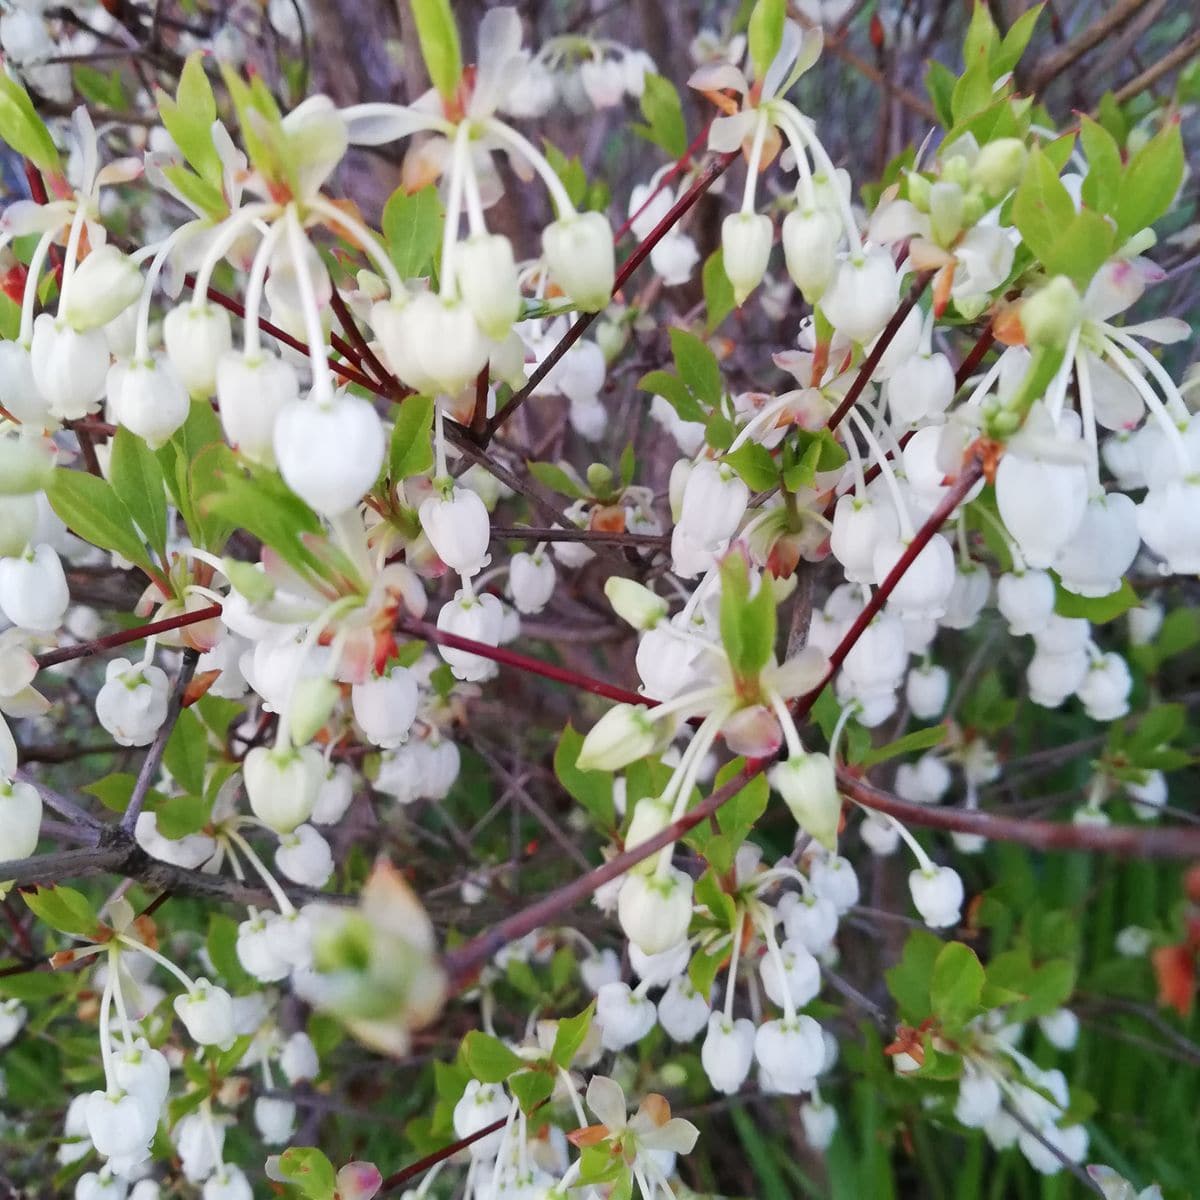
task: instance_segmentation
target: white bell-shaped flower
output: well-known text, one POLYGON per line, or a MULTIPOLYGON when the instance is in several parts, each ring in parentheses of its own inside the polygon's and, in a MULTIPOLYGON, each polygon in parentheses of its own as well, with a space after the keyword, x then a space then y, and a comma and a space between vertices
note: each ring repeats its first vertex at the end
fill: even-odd
POLYGON ((114 245, 107 243, 96 247, 76 266, 63 310, 58 314, 77 332, 86 332, 108 324, 140 297, 143 284, 142 275, 136 263, 114 245))
POLYGON ((610 300, 615 278, 615 254, 611 227, 606 217, 598 212, 570 213, 549 225, 543 231, 543 251, 551 278, 574 303, 585 312, 597 312, 606 307, 610 300))
POLYGON ((211 396, 215 390, 218 365, 223 356, 232 349, 232 331, 229 313, 224 309, 209 303, 177 305, 163 320, 163 340, 167 355, 179 379, 190 394, 205 397, 211 396))
POLYGON ((1043 629, 1052 616, 1055 602, 1055 589, 1051 578, 1044 570, 1031 570, 1018 573, 1003 574, 997 582, 997 606, 1008 623, 1009 632, 1015 636, 1034 634, 1043 629))
POLYGON ((251 462, 268 467, 275 466, 274 435, 276 420, 285 407, 299 400, 299 382, 295 368, 285 360, 270 354, 246 355, 231 351, 223 356, 217 366, 216 391, 222 428, 231 446, 251 462))
POLYGON ((1081 522, 1070 540, 1057 555, 1054 566, 1067 590, 1086 597, 1106 596, 1119 589, 1123 576, 1135 559, 1140 543, 1137 521, 1137 508, 1129 497, 1119 492, 1099 494, 1089 501, 1081 522))
POLYGON ((42 428, 48 423, 49 403, 40 390, 34 376, 31 353, 29 347, 18 341, 2 341, 0 345, 0 403, 21 423, 32 428, 42 428))
POLYGON ((933 928, 942 928, 956 924, 959 920, 964 894, 961 878, 951 867, 931 867, 927 869, 918 867, 909 874, 909 886, 914 904, 926 924, 933 928))
POLYGON ((872 248, 864 254, 845 258, 838 266, 831 282, 821 299, 820 306, 825 316, 837 331, 854 342, 866 343, 880 333, 899 305, 900 280, 890 254, 883 248, 872 248))
POLYGON ((41 797, 36 788, 30 783, 4 779, 0 774, 0 852, 5 860, 15 860, 27 858, 33 854, 38 843, 43 809, 41 797))
POLYGON ((791 892, 781 899, 778 910, 782 918, 785 935, 788 940, 797 942, 815 955, 822 955, 830 948, 836 936, 839 919, 839 909, 831 899, 814 894, 810 896, 798 896, 791 892))
POLYGON ((740 211, 728 214, 722 222, 722 258, 726 273, 732 286, 736 303, 740 306, 761 282, 767 269, 773 237, 773 227, 769 216, 751 211, 740 211))
POLYGON ((79 1176, 76 1182, 73 1194, 74 1200, 125 1200, 129 1194, 127 1181, 106 1171, 102 1174, 90 1170, 79 1176))
POLYGON ((1143 820, 1155 820, 1168 800, 1168 789, 1165 777, 1160 770, 1150 770, 1143 773, 1144 777, 1138 781, 1128 781, 1123 785, 1132 799, 1134 815, 1143 820))
POLYGON ((843 566, 847 580, 856 583, 871 584, 875 583, 874 556, 879 546, 893 542, 898 534, 897 515, 890 503, 876 499, 869 494, 861 498, 850 494, 840 497, 835 508, 830 537, 830 550, 843 566))
POLYGON ((423 291, 402 304, 392 301, 378 303, 372 311, 372 321, 390 366, 405 383, 428 394, 456 395, 472 382, 486 365, 491 351, 491 344, 481 330, 465 301, 423 291))
POLYGON ((641 691, 647 696, 660 701, 669 700, 702 682, 705 653, 702 646, 684 636, 669 624, 661 624, 643 634, 639 641, 635 657, 635 664, 642 683, 641 691))
POLYGON ((311 825, 302 823, 289 833, 283 834, 275 856, 275 863, 282 874, 291 881, 312 888, 322 888, 332 875, 334 864, 329 842, 311 825))
POLYGON ((103 395, 110 358, 107 342, 101 328, 79 333, 47 312, 36 317, 30 349, 32 374, 38 390, 48 405, 51 415, 61 420, 75 420, 94 411, 103 395))
POLYGON ((521 295, 511 242, 504 235, 483 233, 468 238, 456 247, 455 267, 459 291, 483 333, 494 341, 506 337, 521 312, 521 295))
POLYGON ((1080 649, 1061 653, 1047 653, 1039 650, 1030 661, 1026 669, 1026 676, 1030 699, 1041 707, 1054 708, 1060 707, 1083 683, 1089 668, 1089 660, 1086 650, 1080 649))
POLYGON ((965 1062, 954 1111, 955 1118, 962 1124, 970 1128, 981 1128, 990 1122, 1000 1108, 1002 1098, 999 1083, 993 1075, 973 1066, 970 1062, 965 1062))
POLYGON ((173 1130, 173 1136, 185 1178, 191 1183, 201 1183, 221 1164, 225 1139, 226 1127, 224 1122, 214 1121, 199 1113, 190 1113, 183 1116, 173 1130))
POLYGON ((170 1084, 170 1068, 166 1058, 160 1051, 154 1049, 143 1039, 137 1039, 114 1058, 114 1073, 116 1082, 122 1090, 136 1099, 142 1107, 146 1121, 151 1129, 156 1129, 165 1107, 170 1084))
POLYGON ((728 1095, 738 1091, 748 1076, 753 1059, 755 1043, 755 1026, 747 1019, 727 1020, 723 1013, 712 1013, 708 1021, 708 1030, 701 1049, 702 1066, 714 1090, 728 1095))
POLYGON ((656 954, 674 946, 685 938, 692 911, 692 878, 673 866, 664 876, 632 874, 625 879, 618 896, 618 916, 623 931, 628 938, 647 954, 656 954))
POLYGON ((973 628, 989 598, 991 590, 991 579, 987 570, 973 562, 964 566, 960 564, 956 569, 953 586, 946 600, 946 611, 939 620, 941 627, 960 630, 973 628))
POLYGON ((436 492, 421 503, 418 513, 422 528, 440 559, 452 570, 468 578, 477 573, 489 560, 487 551, 491 533, 489 515, 483 501, 474 490, 455 486, 446 493, 436 492))
POLYGON ((793 1095, 811 1090, 824 1065, 826 1054, 825 1042, 820 1025, 810 1017, 801 1015, 789 1020, 769 1020, 759 1026, 755 1035, 755 1056, 773 1091, 793 1095))
POLYGON ((854 684, 857 691, 865 695, 881 692, 892 692, 900 684, 905 672, 908 656, 905 646, 903 624, 896 615, 886 610, 872 621, 846 656, 843 665, 843 674, 854 684))
POLYGON ((794 210, 787 215, 782 223, 781 238, 788 273, 808 304, 813 305, 819 301, 832 279, 837 266, 836 253, 840 230, 835 216, 826 210, 818 208, 808 211, 794 210))
POLYGON ((821 987, 820 969, 816 958, 799 939, 787 939, 779 948, 779 957, 769 954, 761 960, 760 973, 764 989, 769 999, 779 1007, 786 1008, 785 995, 790 997, 791 1004, 798 1008, 803 1007, 816 997, 821 987))
POLYGON ((895 790, 902 798, 913 803, 932 804, 939 803, 949 788, 951 781, 951 771, 944 761, 935 754, 923 754, 914 764, 904 763, 897 768, 895 790))
POLYGON ((215 839, 207 834, 197 832, 178 839, 169 839, 158 831, 156 814, 152 812, 142 812, 138 816, 134 832, 138 845, 153 858, 189 869, 197 869, 211 859, 217 848, 215 839))
POLYGON ((998 509, 1006 527, 1017 543, 1028 566, 1041 569, 1048 568, 1075 535, 1083 519, 1088 499, 1087 469, 1080 463, 1048 461, 1027 457, 1010 449, 1003 457, 997 469, 995 489, 998 509))
POLYGON ((355 507, 378 478, 386 448, 382 424, 372 405, 364 399, 342 391, 325 401, 309 399, 288 402, 280 411, 275 422, 273 445, 279 470, 291 490, 323 516, 333 518, 355 507))
POLYGON ((581 960, 579 965, 581 978, 585 986, 595 994, 606 984, 619 981, 621 976, 621 961, 615 951, 609 948, 604 949, 581 960))
MULTIPOLYGON (((460 589, 439 611, 437 625, 439 629, 478 642, 493 646, 499 645, 504 615, 502 605, 498 598, 490 594, 477 595, 460 589)), ((456 678, 470 682, 478 682, 492 677, 496 670, 496 662, 472 652, 439 645, 438 652, 449 666, 456 678)))
POLYGON ((202 1190, 202 1200, 253 1200, 253 1190, 243 1171, 234 1164, 222 1163, 218 1168, 204 1183, 202 1190))
POLYGON ((1089 717, 1098 721, 1113 721, 1125 716, 1129 710, 1129 695, 1132 688, 1132 677, 1125 659, 1114 651, 1101 655, 1091 663, 1082 681, 1075 690, 1089 717))
POLYGON ((296 1105, 292 1102, 281 1098, 261 1096, 256 1099, 254 1107, 254 1121, 260 1136, 266 1145, 278 1145, 288 1142, 295 1130, 296 1105))
POLYGON ((232 1044, 234 1037, 233 1007, 231 998, 228 992, 204 978, 197 978, 188 993, 176 997, 173 1003, 175 1011, 195 1042, 200 1045, 215 1045, 223 1049, 232 1044))
POLYGON ((1195 518, 1200 502, 1200 482, 1186 479, 1171 481, 1151 489, 1138 507, 1137 522, 1141 537, 1152 552, 1164 560, 1164 565, 1169 572, 1182 575, 1200 574, 1200 524, 1195 518))
POLYGON ((596 1017, 600 1024, 601 1042, 605 1049, 620 1050, 641 1040, 656 1024, 656 1010, 654 1005, 643 993, 632 991, 626 983, 618 981, 603 985, 597 994, 596 1017))
POLYGON ((768 777, 771 786, 781 795, 799 826, 808 834, 828 849, 835 848, 842 804, 838 792, 833 764, 827 755, 819 752, 792 756, 770 769, 768 777))
MULTIPOLYGON (((472 1079, 467 1083, 462 1096, 455 1105, 453 1112, 453 1125, 456 1136, 462 1140, 507 1117, 509 1102, 503 1087, 472 1079)), ((504 1135, 502 1130, 498 1130, 472 1141, 468 1147, 471 1158, 481 1162, 489 1162, 495 1158, 501 1146, 504 1135)))
POLYGON ((318 789, 316 801, 310 817, 311 822, 318 825, 328 825, 337 823, 349 808, 354 796, 355 777, 353 769, 349 764, 341 763, 326 767, 318 789))
POLYGON ((416 715, 419 697, 417 678, 411 670, 399 665, 392 667, 387 674, 353 685, 351 692, 352 707, 356 720, 371 743, 383 747, 395 747, 407 740, 416 715))
POLYGON ((244 760, 243 769, 247 795, 253 812, 269 827, 279 833, 288 833, 311 816, 325 772, 321 754, 313 747, 289 748, 272 748, 261 746, 251 749, 244 760))
POLYGON ((289 1084, 293 1085, 315 1079, 320 1071, 319 1059, 314 1045, 308 1034, 301 1030, 290 1035, 284 1044, 280 1054, 280 1066, 289 1084))
POLYGON ((647 954, 632 942, 629 947, 630 965, 640 981, 654 987, 663 987, 686 972, 691 956, 691 948, 685 939, 675 945, 655 954, 647 954))
POLYGON ((109 660, 106 667, 105 682, 96 696, 96 713, 101 725, 122 746, 144 746, 150 744, 166 717, 169 699, 169 681, 164 671, 152 665, 135 666, 127 659, 109 660))
POLYGON ((260 914, 239 924, 235 948, 239 964, 256 980, 267 983, 283 980, 290 972, 291 964, 279 956, 267 922, 260 914))
POLYGON ((928 662, 913 668, 907 674, 905 692, 906 700, 911 711, 918 720, 936 720, 945 709, 949 693, 949 675, 945 668, 928 662))
POLYGON ((838 1128, 838 1118, 836 1109, 831 1105, 819 1100, 813 1100, 802 1104, 800 1108, 800 1116, 806 1140, 816 1151, 824 1151, 829 1147, 838 1128))
POLYGON ((940 352, 916 354, 896 369, 885 384, 884 393, 894 421, 900 426, 911 425, 939 416, 946 411, 953 399, 955 391, 955 373, 947 357, 940 352))
POLYGON ((131 1166, 143 1161, 149 1156, 149 1147, 157 1125, 148 1119, 146 1110, 135 1095, 124 1093, 109 1093, 99 1090, 89 1094, 85 1111, 88 1133, 97 1152, 123 1166, 131 1166))
MULTIPOLYGON (((940 534, 934 534, 904 572, 889 598, 889 604, 904 617, 935 619, 942 617, 956 577, 954 552, 946 538, 940 534)), ((882 584, 909 548, 902 539, 877 544, 873 560, 876 584, 882 584)))
POLYGON ((1060 1008, 1038 1018, 1038 1027, 1050 1043, 1058 1050, 1069 1051, 1074 1049, 1078 1040, 1080 1026, 1079 1017, 1068 1008, 1060 1008))
POLYGON ((707 999, 698 991, 686 975, 677 975, 671 981, 658 1003, 658 1022, 673 1041, 680 1043, 688 1043, 694 1040, 707 1025, 710 1014, 710 1006, 707 999))
POLYGON ((161 448, 186 421, 190 406, 189 396, 168 360, 158 357, 151 357, 144 360, 117 361, 110 367, 106 377, 106 393, 111 412, 117 422, 144 440, 153 449, 161 448))
POLYGON ((515 606, 521 614, 535 614, 541 612, 552 596, 557 578, 552 559, 540 549, 532 553, 518 552, 512 556, 509 566, 509 589, 515 606))
POLYGON ((1131 609, 1128 614, 1130 640, 1132 645, 1146 645, 1154 641, 1160 631, 1165 615, 1165 611, 1162 604, 1154 600, 1148 600, 1131 609))
POLYGON ((721 545, 735 532, 744 514, 750 495, 749 487, 729 466, 708 459, 696 464, 689 475, 683 493, 681 514, 677 526, 701 545, 711 549, 721 545))
MULTIPOLYGON (((831 902, 839 914, 845 912, 858 903, 860 896, 860 885, 852 864, 846 859, 836 854, 816 859, 810 869, 810 879, 813 892, 819 897, 831 902)), ((788 929, 789 936, 797 936, 808 945, 807 940, 788 929)))
POLYGON ((55 550, 48 544, 40 544, 17 556, 0 559, 0 609, 13 625, 32 632, 47 633, 55 631, 61 625, 70 601, 69 591, 61 562, 55 550))
POLYGON ((893 855, 899 849, 900 833, 893 823, 885 820, 875 814, 867 813, 859 828, 860 837, 872 854, 878 857, 887 857, 893 855))

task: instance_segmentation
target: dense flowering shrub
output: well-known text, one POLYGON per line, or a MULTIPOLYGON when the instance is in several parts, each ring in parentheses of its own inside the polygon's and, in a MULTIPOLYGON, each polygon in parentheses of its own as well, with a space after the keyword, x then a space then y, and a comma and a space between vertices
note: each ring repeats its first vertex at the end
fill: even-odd
MULTIPOLYGON (((0 1064, 23 1107, 6 1133, 18 1180, 88 1200, 187 1195, 229 1200, 274 1192, 347 1200, 388 1192, 531 1200, 697 1195, 695 1121, 714 1097, 780 1096, 816 1158, 864 1130, 843 1082, 856 1079, 905 1124, 927 1123, 1112 1196, 1135 1194, 1107 1159, 1116 1136, 1070 1067, 1079 1032, 1081 938, 1028 871, 983 855, 995 840, 1186 859, 1200 853, 1194 828, 1162 824, 1170 773, 1189 766, 1185 707, 1164 701, 1163 668, 1200 638, 1174 579, 1200 574, 1200 424, 1165 352, 1191 335, 1161 296, 1158 228, 1182 211, 1185 106, 1054 114, 1031 95, 1021 59, 1041 14, 1031 7, 1002 34, 981 3, 966 28, 962 74, 930 66, 931 134, 864 187, 827 150, 818 97, 802 87, 846 7, 757 0, 691 46, 700 132, 687 130, 680 94, 637 47, 566 31, 534 45, 516 8, 491 7, 463 45, 449 0, 413 0, 407 13, 432 86, 412 102, 344 106, 243 65, 249 34, 234 22, 203 38, 184 17, 153 30, 151 61, 176 65, 174 86, 138 94, 132 123, 90 116, 106 77, 68 65, 128 27, 22 4, 1 16, 0 133, 30 190, 0 212, 7 320, 0 355, 0 864, 12 937, 0 980, 0 1064), (319 1130, 342 1055, 385 1075, 445 1048, 414 1090, 403 1147, 429 1153, 410 1169, 353 1159, 319 1130), (666 163, 628 188, 628 220, 614 230, 610 192, 537 132, 547 116, 586 129, 598 110, 636 103, 666 163), (990 812, 1018 720, 1040 724, 1083 765, 1067 822, 990 812), (373 224, 337 185, 345 160, 363 151, 395 156, 404 180, 373 224), (482 766, 514 813, 512 846, 478 862, 455 796, 491 797, 482 766), (526 808, 574 872, 516 898, 526 808), (110 740, 57 775, 35 743, 92 724, 110 740), (513 671, 574 686, 601 701, 524 707, 513 671), (845 938, 864 923, 878 938, 865 994, 844 977, 845 938), (565 429, 538 449, 522 440, 535 405, 565 413, 565 429), (603 665, 569 649, 572 623, 620 643, 603 665), (535 243, 509 237, 507 203, 548 213, 535 243), (64 1110, 41 1112, 29 1084, 61 1071, 64 1110), (122 598, 88 602, 88 573, 117 578, 122 598), (516 758, 481 735, 500 704, 516 758), (702 200, 714 216, 709 253, 695 218, 702 200), (885 896, 876 864, 903 861, 885 896), (529 789, 550 776, 553 814, 529 789), (585 445, 617 449, 584 468, 585 445)), ((1122 930, 1115 954, 1154 961, 1165 1000, 1186 1015, 1196 954, 1196 914, 1175 907, 1175 928, 1122 930)), ((313 37, 303 6, 273 2, 254 17, 286 43, 313 37)))

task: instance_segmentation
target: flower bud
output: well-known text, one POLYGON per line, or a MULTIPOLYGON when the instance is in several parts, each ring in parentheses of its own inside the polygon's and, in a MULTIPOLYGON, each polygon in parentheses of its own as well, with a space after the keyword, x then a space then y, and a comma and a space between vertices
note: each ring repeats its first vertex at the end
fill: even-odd
POLYGON ((628 578, 612 575, 605 582, 604 593, 615 612, 636 630, 653 630, 666 615, 668 610, 667 602, 642 584, 628 578))
POLYGON ((253 1200, 253 1192, 251 1186, 244 1173, 238 1166, 227 1163, 221 1163, 215 1172, 205 1181, 202 1191, 202 1200, 253 1200))
POLYGON ((261 354, 252 358, 232 351, 222 356, 217 366, 216 389, 222 428, 231 445, 249 461, 268 467, 275 466, 273 437, 276 419, 286 406, 299 399, 299 386, 296 372, 290 363, 273 355, 261 354))
POLYGON ((597 994, 596 1007, 596 1017, 601 1029, 601 1043, 605 1049, 617 1051, 638 1042, 653 1028, 656 1021, 656 1010, 654 1004, 644 995, 634 993, 626 983, 618 981, 603 985, 597 994))
POLYGON ((256 1099, 254 1107, 254 1121, 260 1136, 266 1145, 278 1145, 287 1142, 294 1132, 296 1109, 295 1104, 290 1101, 279 1098, 263 1096, 256 1099))
MULTIPOLYGON (((625 849, 629 850, 657 835, 671 823, 671 806, 658 797, 644 797, 636 802, 624 842, 625 849)), ((654 860, 652 856, 634 869, 652 869, 654 860)))
POLYGON ((176 306, 163 320, 163 339, 167 355, 180 380, 189 393, 207 398, 215 391, 218 362, 232 348, 232 334, 230 316, 224 309, 208 303, 187 303, 176 306))
POLYGON ((952 868, 931 866, 926 869, 914 869, 909 876, 909 886, 914 904, 926 924, 932 928, 942 928, 956 924, 959 920, 964 894, 961 878, 952 868))
POLYGON ((612 230, 606 217, 598 212, 571 213, 548 225, 543 232, 543 251, 551 278, 566 295, 584 312, 598 312, 607 306, 611 297, 615 278, 615 257, 612 230))
POLYGON ((417 712, 418 698, 418 685, 414 673, 403 666, 394 666, 387 674, 353 686, 351 691, 352 705, 355 718, 370 742, 375 745, 390 748, 402 744, 407 739, 417 712))
POLYGON ((487 233, 474 236, 459 244, 456 249, 456 273, 459 291, 483 333, 493 340, 502 340, 509 332, 521 311, 521 295, 512 247, 508 237, 487 233))
POLYGON ((929 206, 932 233, 935 241, 942 246, 950 246, 962 230, 963 220, 964 194, 961 186, 955 182, 935 182, 930 189, 929 206))
POLYGON ((807 212, 791 211, 782 223, 781 237, 788 274, 809 304, 817 304, 833 277, 836 267, 836 252, 840 231, 836 218, 822 208, 807 212))
POLYGON ((512 555, 509 567, 509 589, 516 609, 523 614, 535 614, 541 612, 553 594, 557 576, 552 559, 541 550, 531 554, 522 552, 512 555))
POLYGON ((279 833, 288 833, 309 818, 315 805, 317 793, 324 775, 324 766, 319 752, 311 746, 276 749, 260 746, 249 751, 244 761, 244 772, 246 791, 252 810, 267 826, 279 833))
POLYGON ((122 746, 145 746, 151 743, 166 717, 168 705, 169 680, 161 669, 151 665, 134 667, 128 659, 109 660, 106 669, 105 682, 96 696, 96 713, 101 726, 122 746))
POLYGON ((59 314, 76 332, 83 333, 108 324, 140 297, 143 285, 142 275, 137 265, 116 247, 109 243, 94 248, 77 266, 71 281, 65 310, 59 314))
POLYGON ((771 769, 768 776, 771 786, 781 795, 798 824, 812 837, 831 851, 835 849, 842 807, 832 762, 826 754, 812 753, 797 758, 791 757, 771 769))
POLYGON ((321 1070, 315 1047, 308 1034, 302 1031, 297 1031, 290 1036, 284 1044, 280 1056, 280 1066, 290 1085, 315 1079, 321 1070))
POLYGON ((144 440, 153 449, 161 448, 186 421, 190 408, 189 396, 168 360, 158 358, 150 358, 145 360, 117 361, 110 367, 106 379, 107 399, 116 421, 144 440))
POLYGON ((832 854, 827 858, 816 860, 810 869, 811 886, 816 896, 829 900, 840 915, 857 904, 860 896, 859 882, 852 866, 846 858, 832 854))
POLYGON ((1019 310, 1020 323, 1028 345, 1034 347, 1062 348, 1081 319, 1082 301, 1072 282, 1066 276, 1055 276, 1044 286, 1021 303, 1019 310))
POLYGON ((806 1140, 815 1150, 822 1152, 828 1148, 838 1127, 838 1118, 836 1108, 822 1101, 814 1100, 802 1104, 800 1108, 800 1116, 806 1140))
POLYGON ((78 333, 64 323, 57 323, 49 313, 42 313, 35 320, 30 352, 33 377, 53 416, 61 420, 79 419, 94 410, 103 394, 110 356, 104 333, 100 328, 78 333))
POLYGON ((617 771, 651 753, 660 743, 660 723, 653 721, 644 707, 627 704, 618 704, 604 714, 588 733, 580 750, 576 765, 579 770, 617 771))
POLYGON ((0 610, 16 627, 35 632, 53 632, 61 625, 70 601, 66 579, 60 560, 50 545, 42 544, 19 556, 0 559, 0 610))
POLYGON ((281 474, 291 490, 320 514, 330 519, 354 508, 379 477, 386 449, 382 424, 372 405, 365 399, 342 392, 327 401, 295 400, 283 406, 276 420, 273 441, 275 455, 281 474))
POLYGON ((997 139, 982 146, 971 170, 971 179, 993 198, 1001 197, 1017 186, 1023 172, 1027 156, 1025 145, 1020 138, 1011 137, 997 139))
POLYGON ((949 676, 945 668, 932 664, 915 667, 909 671, 906 682, 906 699, 914 717, 920 720, 933 720, 940 716, 947 702, 949 690, 949 676))
POLYGON ((298 745, 304 745, 311 741, 328 722, 341 696, 341 689, 334 681, 323 675, 306 675, 297 681, 292 689, 287 705, 289 729, 293 742, 298 745))
POLYGON ((486 506, 478 494, 471 489, 455 486, 448 492, 436 492, 421 503, 418 513, 422 528, 440 559, 452 570, 468 578, 476 574, 489 560, 490 522, 486 506))
POLYGON ((672 866, 664 877, 633 874, 624 881, 618 896, 618 916, 624 934, 646 954, 657 954, 675 945, 685 937, 692 913, 692 878, 672 866))
POLYGON ((18 431, 0 436, 0 496, 28 496, 43 490, 49 485, 56 458, 56 450, 53 442, 39 436, 18 431))
POLYGON ((30 857, 35 851, 39 837, 42 814, 42 803, 40 795, 34 786, 22 781, 11 781, 0 778, 0 830, 4 830, 0 847, 6 860, 16 860, 30 857))
POLYGON ((727 214, 722 223, 722 255, 725 271, 733 287, 736 303, 740 306, 763 279, 767 268, 773 237, 772 223, 767 215, 747 211, 727 214))
POLYGON ((198 978, 188 993, 176 997, 173 1003, 176 1014, 184 1024, 193 1040, 200 1045, 215 1045, 222 1049, 230 1048, 235 1038, 233 1004, 229 993, 204 978, 198 978))

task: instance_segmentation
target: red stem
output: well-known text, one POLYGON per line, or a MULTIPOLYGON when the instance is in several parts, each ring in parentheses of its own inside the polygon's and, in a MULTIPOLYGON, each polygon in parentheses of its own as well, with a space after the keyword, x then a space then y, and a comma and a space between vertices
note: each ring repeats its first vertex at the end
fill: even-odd
POLYGON ((74 645, 59 648, 36 656, 39 670, 61 663, 89 656, 151 636, 196 624, 219 616, 223 610, 221 604, 214 604, 208 607, 114 633, 74 645))
POLYGON ((385 1178, 380 1185, 379 1194, 393 1189, 424 1173, 437 1164, 451 1157, 480 1139, 503 1128, 507 1122, 507 1116, 500 1118, 467 1136, 431 1153, 385 1178))

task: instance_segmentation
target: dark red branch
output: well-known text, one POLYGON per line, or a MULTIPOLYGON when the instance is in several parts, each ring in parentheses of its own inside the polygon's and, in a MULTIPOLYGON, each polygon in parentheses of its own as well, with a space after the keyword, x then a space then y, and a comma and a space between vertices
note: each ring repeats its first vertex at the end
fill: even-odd
POLYGON ((39 669, 89 656, 155 635, 196 624, 219 616, 223 610, 221 604, 214 604, 208 607, 132 628, 73 645, 59 648, 36 656, 39 669))

